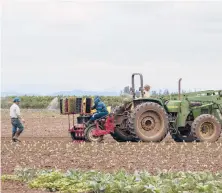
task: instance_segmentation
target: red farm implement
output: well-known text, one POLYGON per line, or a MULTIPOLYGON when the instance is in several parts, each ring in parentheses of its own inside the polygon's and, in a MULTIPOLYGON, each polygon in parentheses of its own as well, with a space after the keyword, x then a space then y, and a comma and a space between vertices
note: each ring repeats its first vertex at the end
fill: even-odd
POLYGON ((89 120, 92 115, 91 109, 92 103, 92 99, 90 98, 82 99, 84 98, 78 98, 70 97, 68 98, 60 99, 60 113, 64 115, 68 115, 68 122, 69 126, 68 131, 70 134, 72 138, 73 142, 81 142, 85 141, 92 142, 101 142, 103 139, 104 135, 106 135, 114 132, 114 116, 111 114, 94 121, 94 123, 87 126, 86 125, 85 123, 89 120), (71 115, 72 119, 70 121, 70 117, 71 115))

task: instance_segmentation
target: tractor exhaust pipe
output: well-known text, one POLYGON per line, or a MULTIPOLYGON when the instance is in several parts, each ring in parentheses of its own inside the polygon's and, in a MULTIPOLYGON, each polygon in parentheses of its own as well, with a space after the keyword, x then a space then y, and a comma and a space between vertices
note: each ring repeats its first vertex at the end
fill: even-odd
POLYGON ((179 79, 178 88, 178 94, 179 96, 178 95, 180 101, 181 99, 181 84, 182 78, 179 79))

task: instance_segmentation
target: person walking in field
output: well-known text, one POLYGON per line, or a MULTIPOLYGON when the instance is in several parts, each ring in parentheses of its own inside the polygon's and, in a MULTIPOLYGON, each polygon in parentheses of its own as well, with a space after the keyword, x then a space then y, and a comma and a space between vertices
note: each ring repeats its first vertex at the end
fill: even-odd
POLYGON ((21 116, 19 105, 20 101, 20 99, 16 97, 13 101, 13 103, 10 108, 10 115, 12 127, 12 139, 14 142, 19 141, 18 139, 19 135, 23 132, 24 128, 23 124, 21 123, 25 123, 25 121, 21 116), (18 127, 18 131, 17 129, 18 127))

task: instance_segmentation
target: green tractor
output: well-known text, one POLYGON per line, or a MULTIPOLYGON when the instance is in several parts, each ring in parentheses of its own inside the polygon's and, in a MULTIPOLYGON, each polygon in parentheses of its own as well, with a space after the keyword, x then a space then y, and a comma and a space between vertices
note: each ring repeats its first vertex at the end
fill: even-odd
POLYGON ((212 91, 207 91, 187 93, 182 95, 180 91, 181 79, 179 81, 179 92, 178 96, 153 98, 145 98, 143 93, 143 76, 139 73, 134 73, 132 76, 132 86, 131 90, 132 94, 132 99, 128 101, 114 110, 115 120, 115 131, 112 135, 114 139, 120 142, 124 142, 128 141, 135 142, 139 141, 150 142, 161 142, 166 136, 169 133, 176 142, 184 142, 202 141, 215 142, 220 138, 222 127, 222 90, 212 91), (140 75, 140 86, 139 90, 141 93, 140 97, 136 98, 134 79, 136 75, 140 75))

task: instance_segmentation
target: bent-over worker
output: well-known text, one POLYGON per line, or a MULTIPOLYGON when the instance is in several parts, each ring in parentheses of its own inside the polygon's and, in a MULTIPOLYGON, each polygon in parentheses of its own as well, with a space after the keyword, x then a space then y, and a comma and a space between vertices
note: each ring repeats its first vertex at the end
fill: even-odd
POLYGON ((16 97, 13 101, 13 103, 10 108, 10 115, 12 127, 12 139, 15 143, 18 139, 19 135, 23 132, 24 128, 23 123, 22 125, 22 121, 24 124, 25 120, 21 117, 20 109, 19 107, 20 99, 16 97), (17 129, 18 127, 18 131, 17 129))

